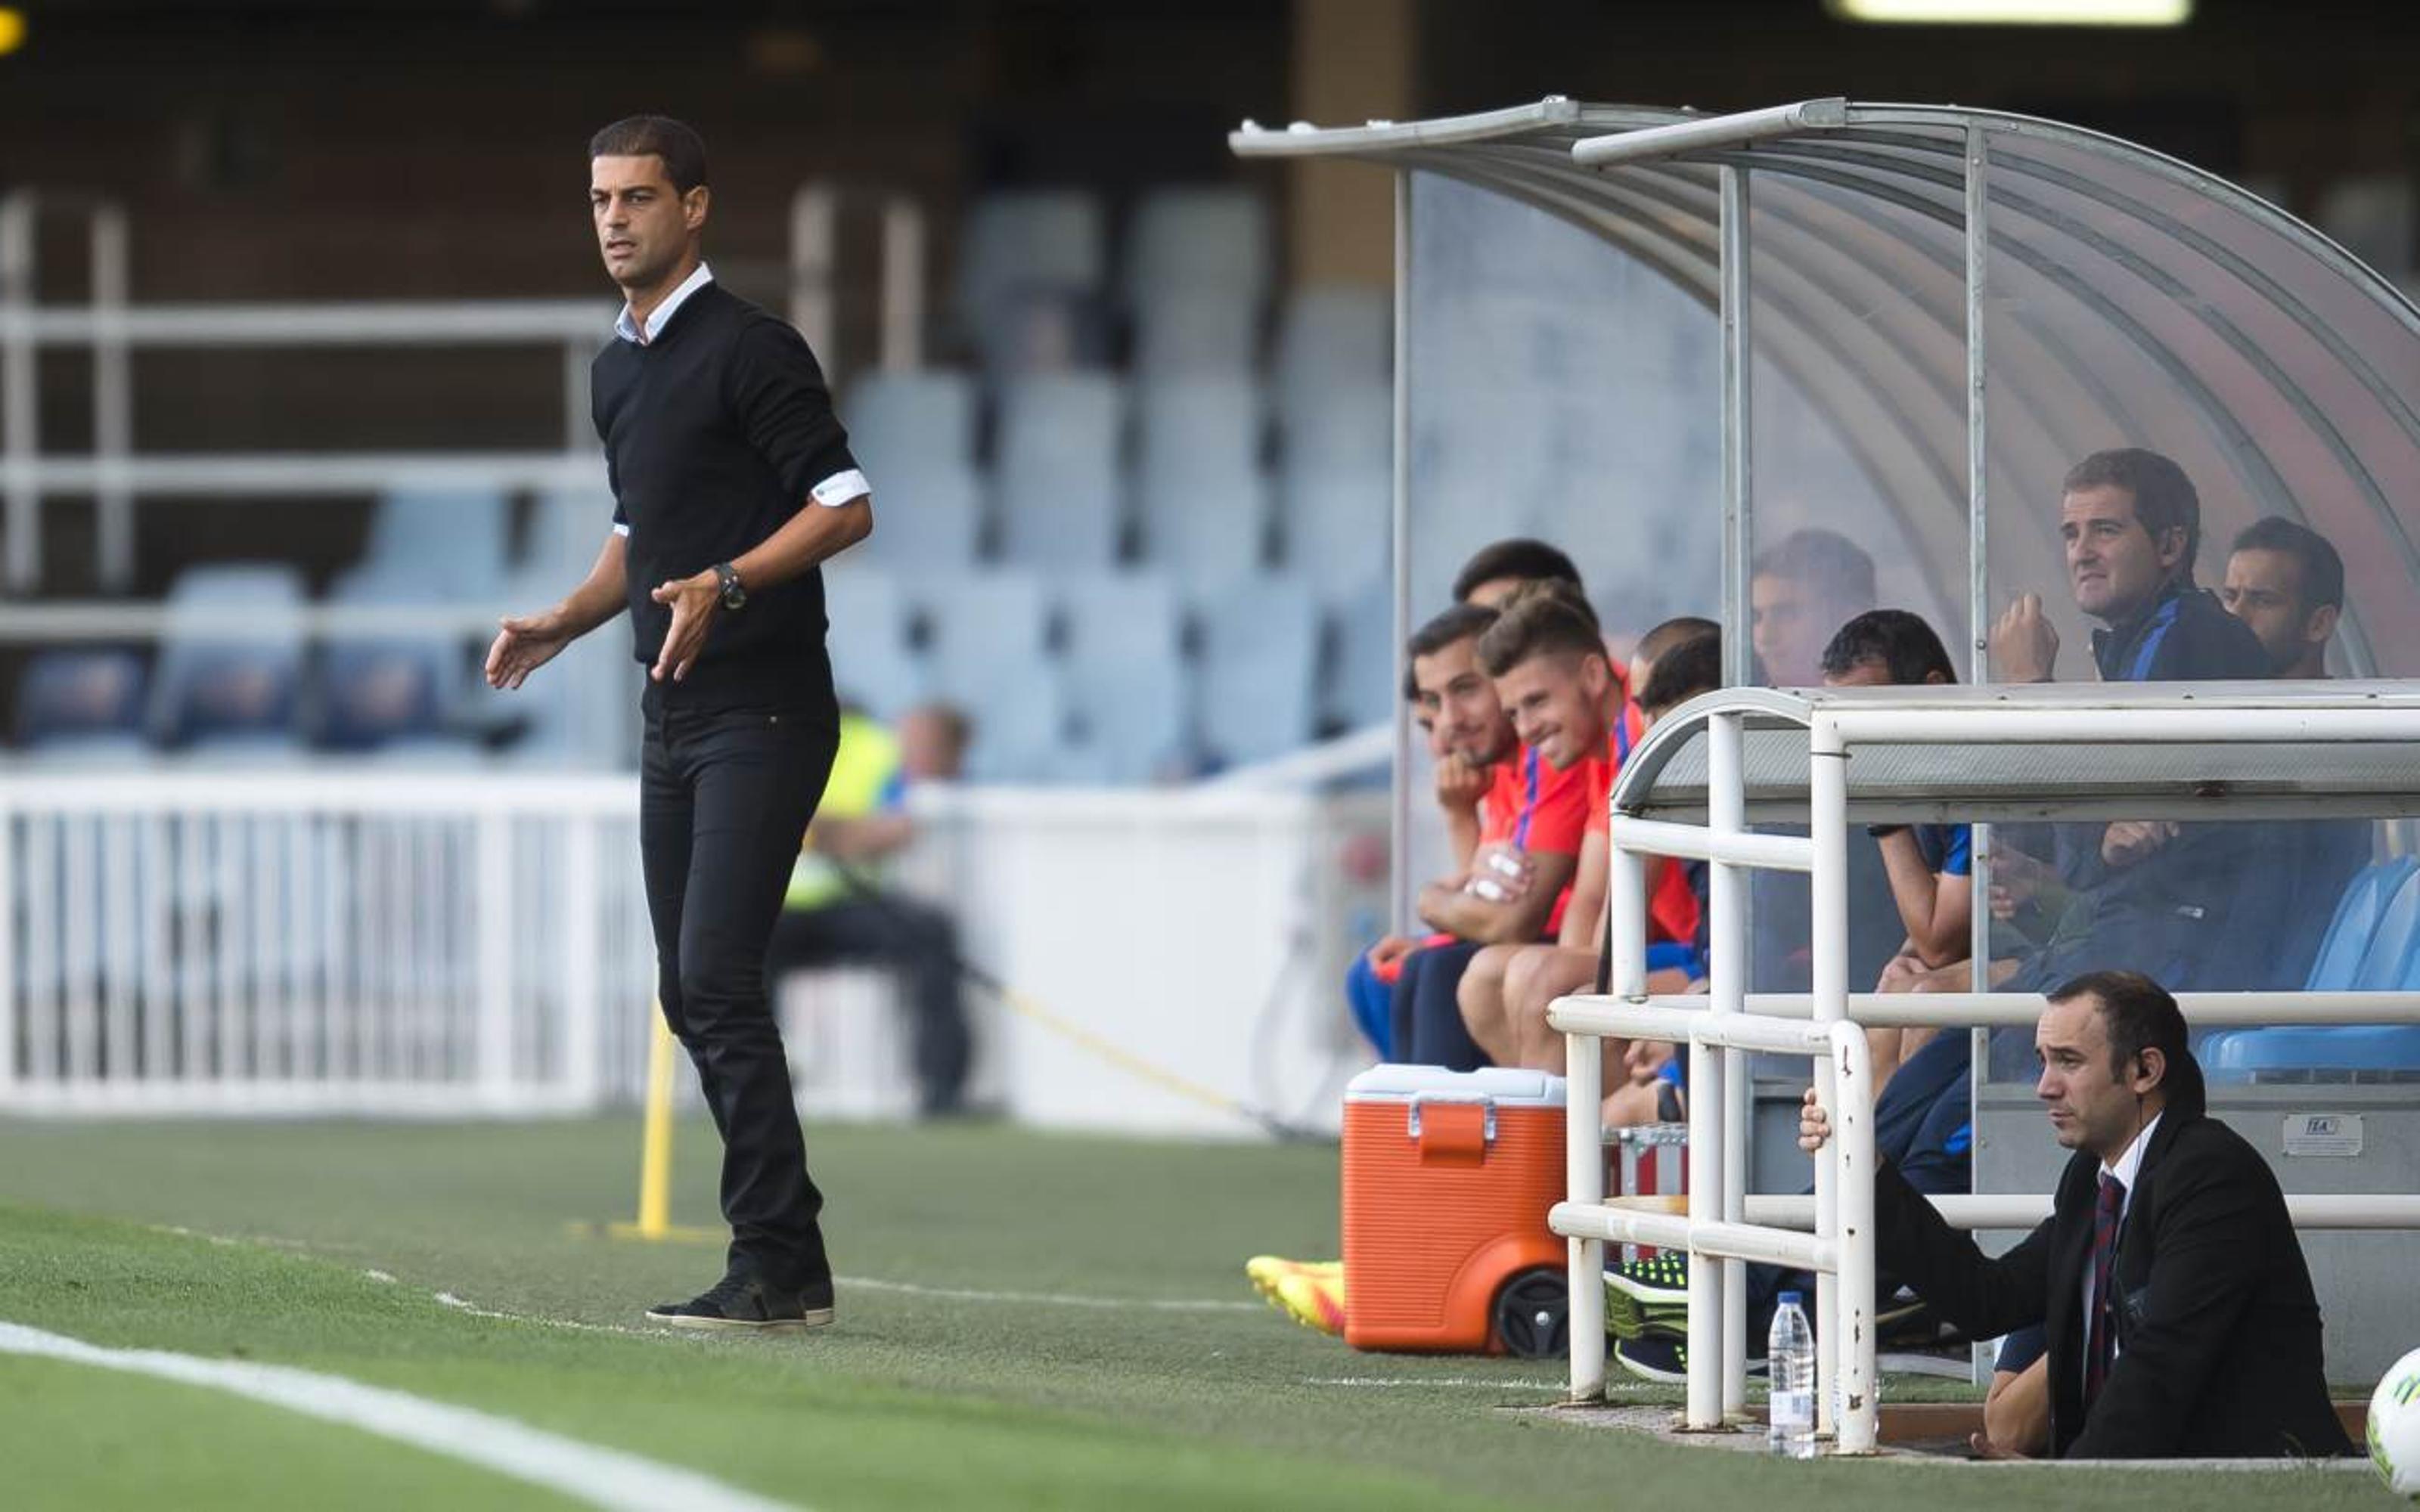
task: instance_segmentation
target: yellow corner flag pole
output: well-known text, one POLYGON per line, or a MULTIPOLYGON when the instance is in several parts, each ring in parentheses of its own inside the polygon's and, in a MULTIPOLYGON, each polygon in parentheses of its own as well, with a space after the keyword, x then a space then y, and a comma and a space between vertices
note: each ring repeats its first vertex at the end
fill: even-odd
POLYGON ((725 1236, 719 1230, 674 1226, 670 1221, 674 1116, 675 1040, 659 1011, 651 1013, 652 1028, 643 1128, 642 1157, 636 1222, 613 1222, 601 1227, 608 1237, 653 1242, 721 1242, 725 1236))

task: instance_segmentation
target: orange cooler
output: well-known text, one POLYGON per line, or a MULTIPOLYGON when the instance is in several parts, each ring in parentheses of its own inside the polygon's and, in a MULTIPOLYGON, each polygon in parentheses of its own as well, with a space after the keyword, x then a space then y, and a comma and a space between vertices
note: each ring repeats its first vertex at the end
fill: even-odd
POLYGON ((1342 1142, 1342 1228, 1348 1344, 1363 1350, 1558 1355, 1567 1350, 1566 1243, 1547 1227, 1548 1210, 1564 1196, 1565 1087, 1560 1077, 1496 1068, 1464 1074, 1423 1066, 1380 1065, 1355 1077, 1346 1089, 1342 1142))

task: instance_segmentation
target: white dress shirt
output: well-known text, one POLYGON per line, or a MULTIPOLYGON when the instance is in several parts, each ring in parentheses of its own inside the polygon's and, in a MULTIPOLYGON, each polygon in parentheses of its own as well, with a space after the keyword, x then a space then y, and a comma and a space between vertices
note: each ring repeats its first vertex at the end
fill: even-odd
POLYGON ((643 346, 652 343, 682 303, 691 295, 714 280, 710 267, 703 261, 647 316, 643 332, 635 319, 631 306, 627 301, 614 322, 614 333, 620 339, 643 346))

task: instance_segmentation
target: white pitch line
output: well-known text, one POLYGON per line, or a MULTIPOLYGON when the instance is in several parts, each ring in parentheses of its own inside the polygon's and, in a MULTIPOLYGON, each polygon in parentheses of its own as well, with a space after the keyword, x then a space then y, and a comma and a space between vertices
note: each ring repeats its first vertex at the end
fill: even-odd
POLYGON ((614 1512, 657 1512, 667 1507, 690 1512, 796 1512, 795 1508, 690 1471, 545 1431, 503 1417, 339 1377, 288 1366, 210 1359, 159 1350, 112 1349, 0 1319, 0 1353, 52 1359, 209 1388, 358 1429, 488 1469, 614 1512))

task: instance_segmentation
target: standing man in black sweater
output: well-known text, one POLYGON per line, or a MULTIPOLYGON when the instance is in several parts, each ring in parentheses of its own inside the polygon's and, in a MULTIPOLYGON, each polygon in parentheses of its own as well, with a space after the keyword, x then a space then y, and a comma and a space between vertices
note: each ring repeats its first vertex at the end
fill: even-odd
POLYGON ((795 329, 718 287, 700 254, 710 202, 702 140, 685 124, 643 116, 609 125, 590 142, 592 215, 606 270, 627 296, 615 337, 592 366, 592 407, 616 502, 611 532, 588 578, 551 609, 504 621, 485 664, 490 685, 513 689, 566 644, 628 609, 638 660, 645 666, 640 836, 665 1019, 692 1058, 726 1149, 720 1197, 733 1234, 724 1278, 697 1298, 650 1309, 650 1319, 682 1328, 798 1331, 832 1320, 832 1285, 786 1064, 765 979, 768 946, 789 872, 834 759, 838 726, 818 564, 871 533, 870 487, 852 458, 816 362, 795 329))

